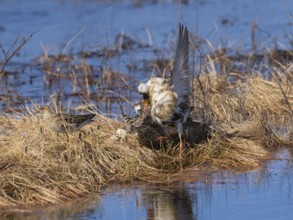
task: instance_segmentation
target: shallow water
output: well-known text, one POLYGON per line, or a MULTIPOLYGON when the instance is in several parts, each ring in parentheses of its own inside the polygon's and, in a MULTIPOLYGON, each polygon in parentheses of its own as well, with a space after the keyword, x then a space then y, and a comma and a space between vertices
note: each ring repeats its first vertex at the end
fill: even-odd
POLYGON ((282 149, 277 152, 273 161, 268 162, 255 171, 239 174, 223 172, 224 173, 214 173, 205 180, 200 180, 193 183, 182 183, 172 186, 150 187, 131 189, 125 189, 104 195, 100 201, 100 208, 95 210, 93 214, 89 213, 85 214, 87 219, 291 219, 293 212, 292 206, 293 204, 292 198, 293 194, 292 189, 293 179, 292 152, 288 149, 282 149))
MULTIPOLYGON (((46 103, 52 95, 60 95, 64 105, 75 105, 86 102, 97 105, 97 102, 107 102, 96 98, 89 98, 85 95, 80 94, 80 89, 74 86, 75 81, 66 79, 50 80, 50 74, 46 73, 40 56, 61 54, 70 55, 73 59, 62 72, 70 78, 74 77, 70 73, 74 64, 80 64, 82 59, 93 67, 93 79, 87 92, 93 95, 105 96, 100 87, 99 82, 103 74, 100 69, 110 69, 130 75, 136 79, 145 80, 152 74, 152 62, 158 58, 169 59, 173 53, 178 21, 185 23, 193 34, 198 35, 201 39, 209 41, 213 48, 209 48, 206 43, 202 43, 202 52, 205 53, 219 47, 230 48, 234 52, 236 48, 243 53, 249 53, 254 46, 252 40, 253 36, 257 51, 265 51, 269 48, 292 48, 292 21, 293 2, 289 0, 282 1, 268 0, 249 1, 243 0, 231 1, 225 0, 190 1, 188 5, 179 5, 170 0, 154 1, 144 1, 143 7, 136 7, 131 0, 120 1, 78 0, 70 1, 58 0, 48 1, 26 0, 2 0, 0 12, 0 42, 7 51, 17 37, 33 35, 17 56, 13 58, 7 68, 9 73, 6 81, 2 82, 0 96, 0 103, 3 108, 14 107, 32 101, 46 103), (112 49, 117 47, 115 38, 122 33, 136 41, 133 49, 120 51, 118 56, 114 55, 110 58, 96 55, 84 58, 78 54, 82 51, 100 51, 104 48, 112 49), (253 24, 257 24, 254 31, 254 36, 252 29, 253 24)), ((107 97, 116 103, 120 93, 133 103, 138 93, 127 90, 118 89, 112 88, 116 97, 111 93, 107 97)), ((57 62, 50 71, 58 74, 63 65, 57 62)), ((129 87, 135 91, 138 82, 133 82, 129 87)), ((4 55, 0 53, 0 63, 4 55)))
POLYGON ((253 171, 242 173, 238 173, 225 171, 221 172, 204 172, 196 170, 185 171, 188 175, 190 180, 187 182, 181 182, 163 185, 139 184, 140 185, 114 187, 102 190, 103 192, 85 200, 78 201, 73 204, 67 204, 62 207, 51 207, 47 209, 39 209, 33 212, 18 213, 12 212, 0 215, 1 219, 70 219, 74 220, 81 219, 102 219, 188 219, 283 219, 292 219, 293 211, 292 207, 293 203, 293 153, 292 149, 285 148, 277 151, 274 156, 274 159, 265 163, 259 168, 253 171))

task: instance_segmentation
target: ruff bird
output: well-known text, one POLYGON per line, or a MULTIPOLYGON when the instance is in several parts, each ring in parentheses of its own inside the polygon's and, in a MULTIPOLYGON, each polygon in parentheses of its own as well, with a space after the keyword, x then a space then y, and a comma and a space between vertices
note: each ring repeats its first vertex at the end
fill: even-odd
POLYGON ((147 124, 144 122, 148 121, 145 119, 148 117, 147 110, 145 112, 143 108, 144 104, 144 100, 140 100, 136 102, 135 102, 132 107, 133 107, 137 115, 136 116, 131 118, 126 115, 122 106, 120 104, 120 108, 122 115, 123 119, 126 125, 126 132, 128 133, 137 129, 139 129, 145 126, 147 124))
POLYGON ((188 29, 181 24, 179 24, 179 31, 173 68, 169 79, 165 79, 160 77, 155 77, 148 80, 147 83, 141 83, 138 87, 138 92, 143 95, 145 109, 149 107, 151 118, 153 122, 162 126, 167 125, 171 125, 176 127, 179 138, 180 158, 180 165, 182 170, 182 151, 183 145, 182 141, 183 125, 186 121, 190 111, 190 98, 192 94, 192 78, 189 66, 189 42, 188 29))
POLYGON ((48 126, 51 129, 59 133, 66 133, 67 138, 69 141, 69 137, 67 133, 80 130, 81 128, 87 124, 91 123, 94 120, 92 120, 95 116, 95 114, 89 114, 77 115, 62 113, 57 113, 53 111, 48 105, 41 107, 39 111, 40 117, 48 126))
POLYGON ((138 105, 134 106, 138 111, 136 116, 131 118, 126 115, 122 113, 123 118, 125 123, 125 128, 127 129, 118 129, 116 132, 116 138, 117 136, 119 140, 120 139, 124 137, 129 133, 132 133, 136 135, 140 144, 144 146, 150 147, 153 149, 160 149, 162 137, 164 137, 166 133, 164 128, 158 124, 154 124, 150 115, 150 111, 149 113, 148 110, 142 112, 141 110, 143 106, 144 105, 138 106, 140 103, 135 103, 138 105))

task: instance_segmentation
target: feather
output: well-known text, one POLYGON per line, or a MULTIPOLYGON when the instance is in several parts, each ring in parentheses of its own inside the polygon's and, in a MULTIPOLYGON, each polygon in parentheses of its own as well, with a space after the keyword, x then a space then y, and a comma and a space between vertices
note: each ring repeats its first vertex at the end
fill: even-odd
POLYGON ((175 56, 173 69, 171 75, 171 83, 173 87, 173 91, 177 94, 178 99, 177 100, 177 106, 182 106, 183 111, 188 108, 189 104, 190 105, 189 101, 190 102, 188 97, 190 97, 192 92, 192 78, 190 73, 189 64, 189 39, 187 27, 185 27, 181 24, 179 24, 179 31, 175 56))

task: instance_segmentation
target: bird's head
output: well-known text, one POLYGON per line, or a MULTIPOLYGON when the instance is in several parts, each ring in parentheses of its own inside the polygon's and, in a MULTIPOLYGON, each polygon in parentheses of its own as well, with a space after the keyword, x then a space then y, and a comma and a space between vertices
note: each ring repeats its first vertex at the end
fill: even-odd
POLYGON ((136 110, 137 113, 142 111, 142 113, 146 113, 147 110, 149 110, 151 103, 149 93, 149 87, 148 83, 140 83, 138 87, 138 92, 143 95, 142 104, 141 101, 139 107, 138 105, 134 106, 136 110))
POLYGON ((144 100, 142 99, 138 101, 133 104, 133 107, 136 113, 136 114, 140 115, 144 112, 143 111, 144 100))
POLYGON ((145 83, 140 83, 138 87, 138 92, 141 94, 147 94, 149 89, 147 84, 145 83))
POLYGON ((47 105, 40 107, 38 111, 35 113, 38 118, 45 119, 50 119, 54 113, 53 112, 51 108, 47 105))
POLYGON ((149 110, 151 105, 150 96, 147 94, 143 94, 143 112, 145 112, 149 110))
POLYGON ((142 115, 149 111, 151 104, 150 105, 150 100, 147 94, 143 94, 143 98, 140 100, 134 103, 133 106, 135 111, 138 115, 142 115))

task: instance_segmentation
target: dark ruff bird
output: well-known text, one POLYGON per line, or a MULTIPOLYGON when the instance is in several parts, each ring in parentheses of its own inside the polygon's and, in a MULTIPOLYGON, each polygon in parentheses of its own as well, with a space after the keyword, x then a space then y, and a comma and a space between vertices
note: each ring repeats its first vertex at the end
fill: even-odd
POLYGON ((44 106, 40 108, 41 119, 42 118, 43 119, 50 129, 54 130, 54 131, 62 133, 66 133, 80 130, 84 125, 88 124, 94 120, 92 120, 95 116, 95 114, 91 114, 77 115, 62 113, 57 113, 53 112, 51 108, 48 106, 44 106))
POLYGON ((179 137, 180 157, 180 165, 182 170, 182 153, 183 143, 182 141, 183 125, 186 121, 190 111, 190 101, 192 93, 192 78, 189 66, 189 37, 187 28, 180 24, 179 25, 179 31, 175 55, 174 64, 170 79, 166 79, 158 77, 151 78, 147 83, 141 83, 138 87, 139 93, 143 94, 146 106, 150 104, 150 113, 152 121, 162 126, 167 125, 175 126, 179 137))

